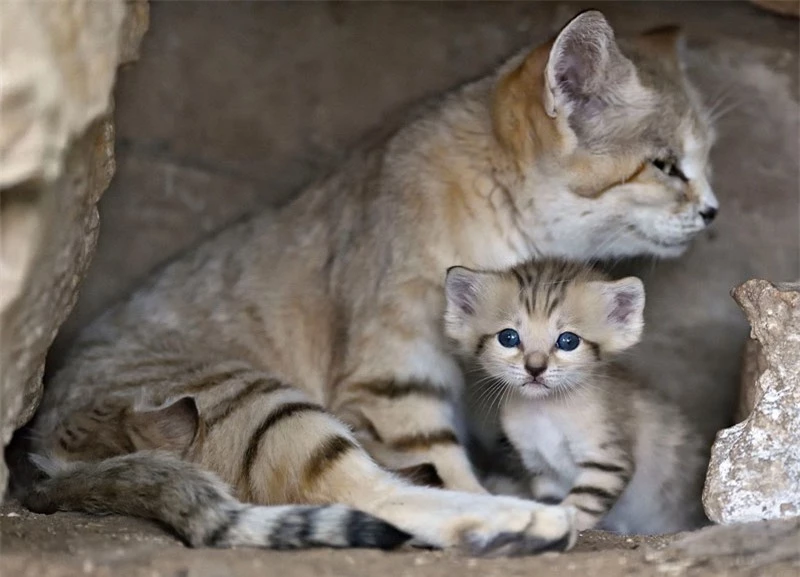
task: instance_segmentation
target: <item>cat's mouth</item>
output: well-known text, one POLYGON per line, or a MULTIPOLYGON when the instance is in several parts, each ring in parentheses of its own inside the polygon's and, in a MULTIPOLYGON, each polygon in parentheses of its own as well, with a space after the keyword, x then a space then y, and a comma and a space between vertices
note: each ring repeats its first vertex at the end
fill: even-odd
POLYGON ((682 250, 688 247, 694 237, 693 235, 688 236, 678 240, 666 240, 655 237, 634 226, 629 226, 629 230, 636 236, 645 241, 660 248, 671 250, 682 250))
POLYGON ((543 378, 539 377, 534 377, 536 378, 530 379, 523 383, 522 387, 531 387, 548 389, 550 388, 545 382, 543 378))

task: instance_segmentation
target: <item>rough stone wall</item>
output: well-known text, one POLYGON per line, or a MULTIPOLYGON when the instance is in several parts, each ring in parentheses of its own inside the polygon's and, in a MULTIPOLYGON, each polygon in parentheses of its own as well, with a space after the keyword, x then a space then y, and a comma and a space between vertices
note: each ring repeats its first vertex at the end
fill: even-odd
MULTIPOLYGON (((30 419, 40 400, 45 356, 56 332, 75 304, 78 285, 84 276, 95 247, 98 228, 97 202, 114 174, 114 127, 111 117, 111 94, 118 65, 136 58, 139 43, 148 23, 147 2, 68 0, 57 2, 5 2, 0 20, 0 105, 2 120, 0 124, 0 436, 5 446, 16 428, 30 419)), ((0 462, 0 495, 7 484, 7 470, 0 462)))

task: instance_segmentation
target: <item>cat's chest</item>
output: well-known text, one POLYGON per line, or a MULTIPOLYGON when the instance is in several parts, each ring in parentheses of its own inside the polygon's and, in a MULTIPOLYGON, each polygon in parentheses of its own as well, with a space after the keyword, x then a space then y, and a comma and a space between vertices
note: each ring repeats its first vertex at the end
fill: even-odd
POLYGON ((591 426, 593 416, 579 410, 568 410, 551 404, 526 400, 521 402, 507 405, 503 410, 502 421, 503 429, 529 469, 545 469, 561 471, 574 470, 576 461, 591 450, 592 443, 591 426))

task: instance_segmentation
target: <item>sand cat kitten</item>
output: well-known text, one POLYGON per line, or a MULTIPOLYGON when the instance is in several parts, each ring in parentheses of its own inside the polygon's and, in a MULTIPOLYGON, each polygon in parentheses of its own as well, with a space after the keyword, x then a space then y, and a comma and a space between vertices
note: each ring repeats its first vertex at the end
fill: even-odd
MULTIPOLYGON (((441 326, 444 303, 441 270, 458 263, 479 267, 508 266, 542 254, 613 257, 643 254, 677 256, 712 219, 718 205, 706 177, 711 134, 707 116, 681 72, 673 32, 661 31, 618 42, 602 14, 592 10, 576 17, 551 41, 516 56, 494 71, 419 109, 399 128, 383 131, 380 140, 355 152, 337 172, 306 190, 277 213, 265 213, 229 229, 163 269, 144 286, 85 330, 66 364, 49 383, 35 427, 35 452, 58 459, 29 502, 36 507, 119 511, 159 518, 194 543, 270 544, 283 509, 244 507, 243 502, 260 505, 341 503, 385 521, 425 543, 482 554, 523 553, 569 546, 574 540, 573 509, 489 495, 477 480, 463 446, 457 403, 463 383, 461 369, 447 347, 441 326), (448 491, 416 486, 385 469, 410 471, 431 468, 448 491)), ((337 515, 342 544, 361 543, 358 515, 337 515)), ((324 512, 306 514, 307 527, 290 532, 301 546, 324 512)))
POLYGON ((575 506, 578 512, 577 525, 580 531, 598 526, 623 533, 664 533, 695 528, 702 520, 700 494, 706 446, 677 408, 653 392, 648 390, 610 361, 612 356, 638 343, 642 332, 645 295, 641 281, 633 276, 614 282, 588 267, 559 261, 541 261, 502 272, 479 272, 460 267, 450 268, 446 281, 446 331, 468 362, 480 368, 476 389, 497 388, 496 395, 501 397, 500 419, 503 432, 520 456, 525 470, 531 475, 530 492, 538 501, 575 506))

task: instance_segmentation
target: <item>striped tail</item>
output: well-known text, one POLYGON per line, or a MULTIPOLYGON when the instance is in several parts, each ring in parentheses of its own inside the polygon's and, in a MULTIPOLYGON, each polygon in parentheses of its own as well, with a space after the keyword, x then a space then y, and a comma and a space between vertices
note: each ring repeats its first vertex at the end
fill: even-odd
POLYGON ((315 547, 361 547, 391 549, 409 541, 410 535, 381 520, 345 506, 258 506, 242 503, 234 498, 225 484, 213 474, 166 453, 140 452, 96 462, 64 463, 33 455, 32 459, 49 478, 35 484, 23 499, 23 504, 34 512, 79 511, 97 514, 117 513, 155 520, 169 527, 190 546, 227 547, 247 546, 275 549, 299 549, 315 547))

